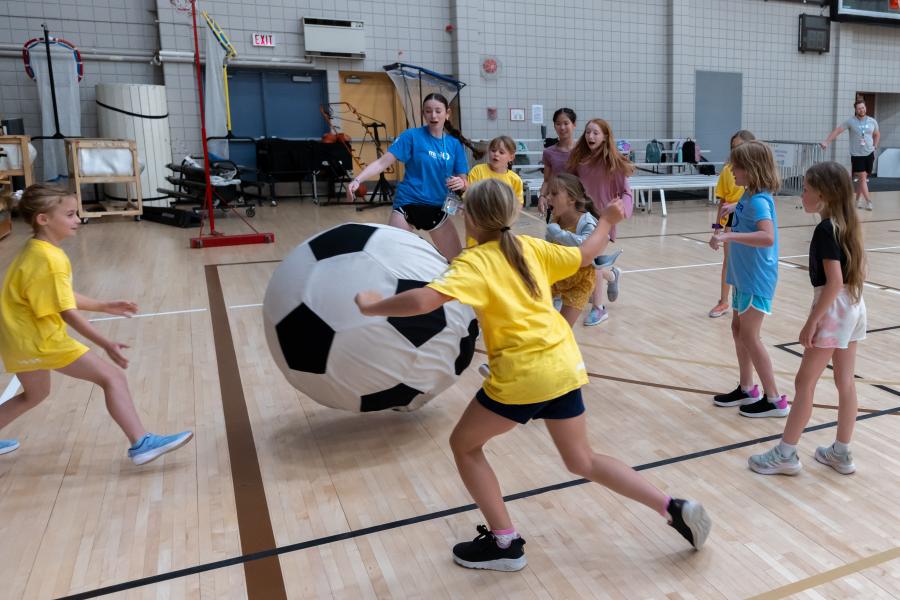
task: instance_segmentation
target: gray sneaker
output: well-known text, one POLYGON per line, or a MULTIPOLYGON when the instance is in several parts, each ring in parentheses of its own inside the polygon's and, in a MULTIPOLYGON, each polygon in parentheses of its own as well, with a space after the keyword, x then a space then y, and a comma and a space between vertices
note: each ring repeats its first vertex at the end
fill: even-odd
POLYGON ((833 446, 817 447, 815 454, 815 459, 821 463, 829 466, 841 474, 851 474, 855 472, 856 468, 852 458, 852 453, 848 451, 846 454, 841 454, 835 451, 833 446))
POLYGON ((619 294, 619 285, 622 272, 618 267, 612 267, 613 280, 608 283, 607 288, 607 297, 610 303, 616 301, 619 294))
POLYGON ((764 453, 753 455, 748 459, 748 465, 750 469, 757 473, 768 475, 777 474, 796 475, 803 469, 796 452, 790 457, 784 457, 779 450, 777 446, 764 453))

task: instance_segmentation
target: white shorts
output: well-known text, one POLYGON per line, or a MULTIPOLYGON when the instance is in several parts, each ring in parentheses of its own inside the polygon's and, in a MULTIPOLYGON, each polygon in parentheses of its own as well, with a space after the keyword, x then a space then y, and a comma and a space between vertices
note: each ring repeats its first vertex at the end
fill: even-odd
MULTIPOLYGON (((850 343, 863 340, 866 336, 867 318, 866 307, 862 297, 857 304, 853 302, 845 286, 840 291, 834 301, 820 321, 813 338, 813 346, 820 348, 846 349, 850 343)), ((814 287, 813 307, 817 303, 825 286, 814 287)))

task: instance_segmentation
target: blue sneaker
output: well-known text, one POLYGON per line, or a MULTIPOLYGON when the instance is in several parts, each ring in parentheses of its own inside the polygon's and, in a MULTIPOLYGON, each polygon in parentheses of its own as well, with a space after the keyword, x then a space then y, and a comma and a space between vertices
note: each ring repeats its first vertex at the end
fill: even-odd
POLYGON ((0 442, 0 455, 8 453, 14 451, 19 448, 20 445, 17 439, 2 439, 0 442))
POLYGON ((619 294, 619 289, 620 279, 622 272, 618 267, 612 267, 613 280, 607 283, 607 297, 610 302, 615 302, 619 294))
POLYGON ((554 297, 553 300, 553 304, 554 308, 556 311, 560 311, 563 305, 563 301, 561 297, 554 297))
POLYGON ((609 317, 607 310, 604 306, 592 306, 588 314, 582 323, 586 326, 594 326, 599 324, 608 319, 609 317))
POLYGON ((192 438, 193 434, 191 431, 184 431, 174 435, 162 436, 151 433, 146 434, 128 450, 128 455, 135 465, 142 465, 151 461, 166 453, 178 448, 186 443, 192 438))

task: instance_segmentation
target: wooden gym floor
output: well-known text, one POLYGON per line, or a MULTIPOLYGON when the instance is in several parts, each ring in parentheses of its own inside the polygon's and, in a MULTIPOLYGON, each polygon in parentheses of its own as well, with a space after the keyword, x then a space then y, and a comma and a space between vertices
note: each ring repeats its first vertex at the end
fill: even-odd
MULTIPOLYGON (((785 420, 740 418, 736 410, 712 407, 710 394, 732 389, 737 379, 728 319, 706 317, 718 294, 720 256, 705 245, 714 210, 701 201, 672 202, 668 218, 639 212, 621 227, 622 292, 606 324, 575 330, 593 380, 585 390, 590 436, 596 450, 623 458, 668 492, 703 500, 715 522, 704 550, 695 553, 653 513, 594 484, 583 484, 565 471, 542 424, 520 427, 487 447, 515 520, 528 543, 529 566, 517 574, 467 571, 450 562, 451 544, 474 537, 479 518, 455 470, 446 438, 481 381, 473 365, 445 395, 417 412, 355 415, 322 407, 288 386, 271 359, 264 339, 260 303, 276 263, 304 238, 335 224, 351 220, 387 222, 387 207, 358 213, 350 207, 317 207, 308 200, 261 207, 251 224, 276 234, 277 244, 198 250, 188 249, 188 238, 198 233, 148 222, 94 220, 67 243, 78 291, 100 298, 134 298, 141 307, 139 318, 96 320, 103 333, 130 346, 129 382, 147 427, 155 431, 196 430, 192 444, 142 468, 125 459, 126 441, 105 411, 101 389, 54 374, 52 397, 1 432, 22 442, 19 451, 0 457, 0 595, 4 598, 86 598, 110 593, 115 598, 564 598, 900 598, 900 451, 900 352, 900 192, 876 194, 876 212, 862 212, 870 268, 866 293, 870 334, 858 352, 860 418, 853 444, 858 473, 843 477, 811 459, 815 446, 834 440, 837 397, 829 380, 819 382, 813 419, 799 449, 806 469, 796 477, 762 477, 747 470, 746 458, 777 440, 785 420)), ((797 338, 813 294, 803 265, 816 218, 795 208, 795 198, 778 199, 782 264, 775 308, 762 331, 784 392, 793 395, 793 376, 799 364, 797 338)), ((0 265, 4 270, 28 235, 19 221, 11 237, 0 243, 0 265)), ((543 228, 533 212, 520 217, 517 231, 542 236, 543 228)), ((246 232, 239 218, 216 220, 225 232, 246 232)), ((2 374, 0 389, 16 390, 11 376, 2 374)))

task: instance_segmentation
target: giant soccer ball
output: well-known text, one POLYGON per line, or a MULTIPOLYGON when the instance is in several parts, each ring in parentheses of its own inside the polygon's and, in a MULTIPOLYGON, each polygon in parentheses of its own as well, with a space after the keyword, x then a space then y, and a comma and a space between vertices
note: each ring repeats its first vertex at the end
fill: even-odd
POLYGON ((313 237, 294 249, 277 268, 266 290, 263 308, 266 337, 273 357, 290 384, 324 406, 357 412, 391 409, 416 410, 450 386, 471 362, 479 329, 472 309, 453 300, 431 313, 411 318, 363 317, 354 301, 356 293, 372 289, 388 296, 425 285, 446 270, 447 263, 432 246, 414 234, 385 224, 342 224, 313 237))

